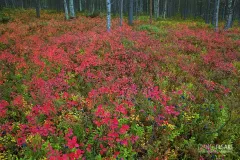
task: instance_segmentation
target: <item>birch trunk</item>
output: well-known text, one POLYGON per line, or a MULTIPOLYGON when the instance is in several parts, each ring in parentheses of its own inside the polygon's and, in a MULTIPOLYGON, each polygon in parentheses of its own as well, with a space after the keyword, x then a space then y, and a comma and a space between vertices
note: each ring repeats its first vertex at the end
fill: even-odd
POLYGON ((82 12, 82 0, 79 0, 79 11, 82 12))
POLYGON ((73 0, 69 0, 69 6, 70 14, 70 18, 75 18, 74 4, 73 0))
POLYGON ((228 0, 227 9, 227 17, 226 21, 227 19, 225 26, 224 30, 225 29, 226 30, 230 28, 231 28, 231 26, 233 19, 233 4, 232 6, 233 2, 232 0, 228 0))
POLYGON ((155 19, 159 18, 159 0, 154 0, 154 11, 155 19))
POLYGON ((68 1, 64 0, 64 4, 65 16, 66 20, 70 19, 69 18, 69 16, 68 9, 67 2, 68 1))
POLYGON ((167 4, 168 2, 169 1, 165 0, 164 5, 164 7, 163 18, 166 19, 167 9, 167 4))
POLYGON ((215 5, 214 18, 214 23, 215 31, 218 31, 218 27, 219 15, 219 10, 220 0, 215 0, 215 5))
POLYGON ((107 10, 107 31, 110 32, 111 28, 111 0, 106 0, 107 10))
POLYGON ((123 0, 120 0, 120 26, 124 25, 123 24, 123 0))

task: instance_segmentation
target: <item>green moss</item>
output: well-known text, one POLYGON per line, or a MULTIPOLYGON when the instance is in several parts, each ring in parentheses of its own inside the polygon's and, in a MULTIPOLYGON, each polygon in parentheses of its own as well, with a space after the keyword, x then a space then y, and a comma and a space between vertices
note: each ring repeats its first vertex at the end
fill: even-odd
POLYGON ((0 51, 2 51, 8 48, 9 46, 7 44, 0 42, 0 51))
POLYGON ((137 30, 142 31, 146 31, 150 34, 152 34, 156 37, 155 38, 163 37, 167 36, 168 33, 166 29, 164 29, 166 28, 159 25, 158 26, 152 25, 146 24, 148 25, 140 25, 137 29, 137 30))
POLYGON ((131 41, 125 38, 123 38, 122 41, 122 43, 126 49, 132 48, 134 46, 134 42, 131 41))

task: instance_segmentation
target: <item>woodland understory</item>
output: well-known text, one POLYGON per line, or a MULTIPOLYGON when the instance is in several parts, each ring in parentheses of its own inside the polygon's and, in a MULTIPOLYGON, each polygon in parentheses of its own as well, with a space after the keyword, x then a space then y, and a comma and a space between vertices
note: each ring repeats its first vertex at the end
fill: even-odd
POLYGON ((154 21, 150 24, 147 16, 139 16, 132 26, 128 26, 124 18, 123 26, 119 27, 119 18, 113 17, 112 21, 111 32, 106 32, 106 17, 101 15, 91 18, 78 13, 76 18, 68 21, 64 21, 64 13, 49 11, 41 11, 41 19, 34 18, 35 10, 8 10, 11 21, 5 24, 0 24, 0 159, 37 159, 64 160, 83 159, 87 160, 116 159, 164 160, 181 159, 192 160, 224 159, 235 160, 240 159, 240 115, 240 28, 235 25, 227 31, 222 30, 224 24, 220 22, 219 27, 219 32, 215 32, 211 26, 200 21, 169 19, 154 21), (212 148, 204 148, 203 145, 223 145, 232 147, 212 148))

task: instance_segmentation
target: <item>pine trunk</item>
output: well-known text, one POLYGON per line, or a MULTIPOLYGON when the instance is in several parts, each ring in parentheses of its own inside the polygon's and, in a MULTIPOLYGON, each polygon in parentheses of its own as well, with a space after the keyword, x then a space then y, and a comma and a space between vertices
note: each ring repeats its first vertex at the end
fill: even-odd
POLYGON ((150 4, 150 12, 149 10, 150 14, 150 25, 152 22, 152 7, 153 9, 152 4, 152 0, 150 0, 149 4, 150 2, 149 6, 150 4))
POLYGON ((40 18, 40 0, 36 0, 36 17, 39 18, 40 18))
POLYGON ((133 25, 133 0, 130 0, 129 3, 129 17, 128 15, 129 21, 129 25, 133 25))

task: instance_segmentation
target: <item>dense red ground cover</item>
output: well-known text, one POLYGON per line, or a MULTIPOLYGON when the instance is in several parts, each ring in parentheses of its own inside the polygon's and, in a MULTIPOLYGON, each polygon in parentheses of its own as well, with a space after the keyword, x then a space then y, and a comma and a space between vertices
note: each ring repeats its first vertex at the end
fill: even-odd
POLYGON ((28 11, 20 14, 22 18, 15 17, 14 21, 0 26, 0 82, 1 86, 0 99, 0 150, 2 156, 42 159, 91 159, 105 157, 111 158, 146 159, 158 158, 163 159, 190 157, 196 159, 200 158, 219 157, 237 157, 239 153, 239 128, 236 123, 239 110, 239 90, 240 48, 239 27, 227 32, 216 33, 203 24, 191 22, 157 22, 151 26, 139 21, 134 28, 128 26, 118 27, 118 21, 113 19, 113 28, 111 32, 106 32, 104 18, 98 18, 90 19, 83 16, 71 21, 63 21, 62 15, 54 14, 44 14, 41 20, 31 19, 28 11), (198 144, 233 144, 233 149, 230 155, 219 152, 212 154, 198 153, 198 144))

